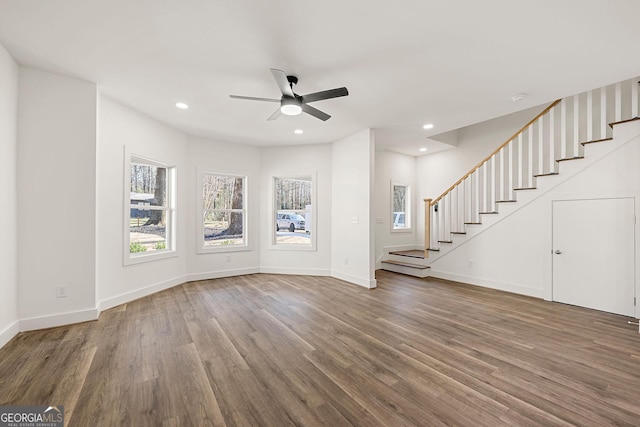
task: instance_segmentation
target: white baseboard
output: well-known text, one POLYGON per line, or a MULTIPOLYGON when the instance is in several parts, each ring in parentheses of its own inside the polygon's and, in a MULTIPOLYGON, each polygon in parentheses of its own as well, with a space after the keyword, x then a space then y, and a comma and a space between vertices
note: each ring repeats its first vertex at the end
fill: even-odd
POLYGON ((122 294, 102 300, 98 305, 98 313, 125 303, 159 292, 184 283, 186 282, 186 276, 180 276, 175 278, 151 285, 122 294))
POLYGON ((268 267, 262 266, 258 269, 260 273, 271 274, 297 275, 320 276, 330 276, 331 274, 330 270, 322 269, 305 268, 285 267, 268 267))
POLYGON ((205 280, 237 276, 252 274, 256 274, 261 272, 257 266, 252 268, 248 268, 216 271, 200 273, 192 274, 187 275, 186 280, 187 282, 205 280))
POLYGON ((499 290, 517 294, 543 299, 543 290, 519 285, 495 281, 452 273, 434 270, 432 266, 430 277, 431 277, 455 281, 478 286, 499 290))
POLYGON ((42 329, 78 323, 95 320, 98 318, 98 310, 94 308, 77 311, 24 319, 19 319, 19 326, 20 332, 42 329))
POLYGON ((336 271, 332 271, 330 276, 350 283, 352 283, 367 288, 372 289, 377 287, 377 283, 376 279, 372 279, 362 278, 354 276, 344 273, 336 271))
POLYGON ((16 320, 3 329, 0 333, 0 348, 1 348, 20 332, 20 328, 19 321, 16 320))

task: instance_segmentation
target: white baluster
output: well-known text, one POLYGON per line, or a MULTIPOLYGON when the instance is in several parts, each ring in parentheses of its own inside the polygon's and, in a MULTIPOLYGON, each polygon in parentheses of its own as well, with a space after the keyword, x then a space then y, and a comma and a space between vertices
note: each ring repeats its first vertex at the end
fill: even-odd
POLYGON ((499 150, 499 178, 498 193, 497 200, 506 200, 505 191, 505 156, 506 146, 499 150))
POLYGON ((450 232, 451 234, 451 193, 448 193, 443 200, 445 200, 444 207, 445 208, 444 212, 444 240, 449 241, 451 240, 450 232))
POLYGON ((545 114, 538 119, 538 163, 537 174, 541 175, 545 173, 544 162, 544 130, 545 114))
POLYGON ((488 190, 489 199, 488 197, 490 211, 496 211, 495 199, 496 200, 497 177, 496 162, 496 155, 493 155, 489 161, 490 165, 490 180, 488 190))
POLYGON ((458 222, 458 190, 459 186, 456 186, 451 190, 450 195, 451 195, 449 203, 450 203, 450 232, 458 232, 458 226, 457 228, 458 222))
POLYGON ((607 114, 607 94, 606 87, 602 87, 600 90, 600 138, 598 139, 603 139, 607 138, 607 127, 608 123, 607 114))
POLYGON ((515 195, 513 189, 515 187, 514 170, 514 165, 515 161, 514 154, 514 143, 512 139, 508 145, 509 149, 508 156, 508 195, 506 199, 511 200, 515 199, 515 195))
POLYGON ((579 157, 580 135, 579 112, 579 95, 573 95, 573 136, 572 153, 573 157, 579 157))
POLYGON ((482 190, 482 212, 488 212, 487 194, 488 180, 488 173, 487 168, 488 170, 487 162, 486 162, 481 166, 482 172, 482 182, 481 186, 482 190))
POLYGON ((636 79, 632 79, 631 84, 632 105, 631 106, 632 109, 631 114, 631 118, 635 118, 639 116, 638 92, 639 88, 639 83, 636 79))
POLYGON ((470 211, 471 201, 470 197, 471 193, 469 184, 470 182, 470 175, 463 181, 464 193, 464 206, 463 223, 471 222, 469 218, 470 218, 470 211))
POLYGON ((550 172, 556 172, 556 153, 555 155, 556 150, 555 127, 555 115, 556 113, 554 106, 549 112, 549 166, 550 172))
POLYGON ((530 125, 527 129, 528 134, 527 155, 527 184, 529 188, 533 187, 533 178, 534 170, 533 166, 534 158, 533 151, 534 153, 533 146, 533 125, 530 125))
POLYGON ((523 137, 522 132, 518 136, 517 148, 517 152, 518 160, 517 158, 518 170, 518 185, 517 183, 518 188, 523 188, 523 140, 522 142, 523 137))
POLYGON ((458 220, 457 231, 461 232, 465 231, 464 221, 465 209, 465 190, 464 181, 458 185, 458 204, 457 202, 458 210, 458 220))
POLYGON ((615 121, 618 122, 622 120, 622 92, 621 83, 619 82, 615 84, 615 121))
POLYGON ((563 99, 561 103, 560 131, 560 135, 561 139, 560 143, 561 145, 561 149, 560 158, 563 159, 567 158, 567 122, 566 105, 566 101, 563 99))
POLYGON ((586 141, 588 142, 593 141, 593 91, 587 91, 587 104, 586 108, 587 110, 586 115, 587 124, 586 141))
POLYGON ((430 237, 429 248, 438 249, 439 245, 437 241, 439 238, 439 223, 438 218, 439 212, 436 212, 435 205, 431 207, 431 230, 430 237))
POLYGON ((480 170, 476 170, 474 173, 474 206, 475 204, 474 212, 475 222, 480 222, 480 217, 479 213, 481 208, 480 199, 481 201, 481 179, 480 170))

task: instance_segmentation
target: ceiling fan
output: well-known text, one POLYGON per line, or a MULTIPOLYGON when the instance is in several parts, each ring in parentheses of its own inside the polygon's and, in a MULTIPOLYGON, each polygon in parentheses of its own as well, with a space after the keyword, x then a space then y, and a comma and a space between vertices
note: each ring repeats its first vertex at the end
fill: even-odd
POLYGON ((339 97, 346 96, 349 94, 347 88, 344 87, 317 92, 305 95, 298 95, 292 90, 298 81, 298 77, 291 75, 287 75, 284 71, 277 69, 271 69, 271 72, 282 94, 280 99, 254 97, 230 95, 231 98, 238 99, 272 102, 280 102, 280 108, 273 113, 267 120, 276 120, 281 114, 290 115, 298 115, 304 112, 324 121, 328 120, 331 116, 307 104, 309 103, 339 97))

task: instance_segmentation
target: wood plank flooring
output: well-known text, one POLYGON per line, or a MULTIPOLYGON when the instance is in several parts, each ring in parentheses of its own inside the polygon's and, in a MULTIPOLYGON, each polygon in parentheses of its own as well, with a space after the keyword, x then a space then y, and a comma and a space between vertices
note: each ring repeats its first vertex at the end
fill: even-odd
POLYGON ((262 274, 188 283, 104 312, 99 321, 21 334, 0 350, 0 405, 64 405, 68 426, 428 426, 449 425, 472 426, 569 426, 640 425, 640 336, 624 317, 431 278, 419 279, 378 270, 378 289, 370 290, 329 278, 262 274))

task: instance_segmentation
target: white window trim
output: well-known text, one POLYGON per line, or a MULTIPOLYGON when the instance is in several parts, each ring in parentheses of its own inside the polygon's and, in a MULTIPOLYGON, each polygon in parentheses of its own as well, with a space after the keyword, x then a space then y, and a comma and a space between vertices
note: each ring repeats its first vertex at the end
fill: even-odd
MULTIPOLYGON (((176 167, 146 157, 131 153, 129 149, 125 146, 124 153, 124 178, 123 245, 123 266, 134 265, 164 259, 176 257, 178 256, 176 235, 177 231, 177 214, 176 210, 177 202, 177 178, 176 167), (131 164, 137 162, 167 168, 167 179, 169 183, 167 190, 167 249, 151 253, 139 253, 134 255, 130 253, 130 228, 129 224, 131 207, 130 200, 131 164)), ((152 210, 165 210, 156 208, 148 207, 152 210)))
POLYGON ((390 191, 390 231, 393 233, 407 233, 413 231, 413 223, 412 219, 413 207, 412 188, 410 184, 401 181, 391 180, 390 191), (407 227, 399 228, 394 228, 394 186, 403 186, 407 188, 407 199, 405 209, 405 224, 409 224, 407 227))
POLYGON ((317 226, 318 222, 317 215, 317 176, 316 171, 312 172, 292 174, 275 174, 271 176, 270 183, 270 213, 269 217, 270 221, 269 226, 271 230, 271 238, 269 248, 271 250, 298 251, 306 251, 313 252, 317 251, 317 226), (303 244, 290 244, 276 243, 276 217, 275 200, 276 196, 274 187, 275 183, 275 178, 286 179, 297 179, 310 177, 312 182, 311 193, 311 236, 309 245, 303 244))
MULTIPOLYGON (((249 179, 248 174, 220 172, 214 172, 210 169, 206 168, 197 168, 197 203, 196 222, 197 226, 196 253, 201 254, 219 253, 232 252, 249 251, 249 244, 248 215, 249 210, 248 193, 249 179), (203 177, 205 174, 238 178, 244 178, 243 193, 243 224, 244 244, 240 245, 226 246, 223 245, 214 247, 204 245, 204 225, 203 216, 204 206, 202 194, 203 194, 203 177)), ((230 209, 227 211, 231 212, 234 211, 230 209)))

